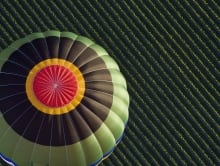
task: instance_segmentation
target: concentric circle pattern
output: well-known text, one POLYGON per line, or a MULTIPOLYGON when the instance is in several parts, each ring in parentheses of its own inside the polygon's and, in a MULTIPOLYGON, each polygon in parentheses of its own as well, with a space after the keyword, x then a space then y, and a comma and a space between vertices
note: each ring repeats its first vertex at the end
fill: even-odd
POLYGON ((0 152, 9 157, 20 165, 29 165, 30 160, 33 163, 47 165, 54 153, 54 165, 73 165, 95 165, 110 154, 121 138, 128 119, 128 110, 129 98, 127 93, 125 80, 121 74, 117 65, 105 50, 88 39, 69 32, 48 31, 43 33, 35 33, 15 42, 7 49, 3 51, 0 56, 6 60, 0 65, 0 92, 0 102, 1 110, 0 123, 1 127, 0 134, 0 152), (23 155, 19 150, 21 147, 26 152, 23 155))
POLYGON ((29 73, 26 80, 26 93, 28 98, 32 105, 36 107, 40 111, 47 114, 56 115, 63 114, 74 110, 80 103, 83 98, 85 91, 85 81, 83 75, 79 69, 75 65, 68 61, 61 59, 55 58, 47 59, 42 61, 34 66, 29 73))

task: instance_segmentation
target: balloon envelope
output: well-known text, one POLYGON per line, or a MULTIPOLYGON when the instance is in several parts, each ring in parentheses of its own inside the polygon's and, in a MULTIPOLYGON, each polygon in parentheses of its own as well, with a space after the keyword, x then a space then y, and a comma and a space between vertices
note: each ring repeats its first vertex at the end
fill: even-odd
POLYGON ((104 49, 87 38, 68 32, 49 31, 42 33, 33 33, 15 42, 0 53, 0 138, 0 153, 4 156, 17 164, 22 166, 31 165, 49 165, 53 166, 68 165, 97 165, 105 158, 109 156, 117 144, 121 140, 128 117, 128 113, 129 97, 125 80, 121 73, 117 64, 108 54, 104 49))

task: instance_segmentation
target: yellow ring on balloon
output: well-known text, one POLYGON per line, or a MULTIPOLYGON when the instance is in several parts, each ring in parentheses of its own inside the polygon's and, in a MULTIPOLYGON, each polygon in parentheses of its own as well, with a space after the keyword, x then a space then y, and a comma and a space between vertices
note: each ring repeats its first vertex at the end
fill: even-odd
POLYGON ((54 115, 58 115, 66 113, 73 110, 81 101, 84 96, 85 90, 85 81, 83 76, 80 70, 72 63, 63 59, 53 58, 54 59, 49 59, 42 61, 33 67, 29 73, 27 78, 26 81, 26 93, 29 100, 32 104, 34 106, 40 111, 44 113, 54 115), (50 107, 46 105, 39 101, 39 100, 36 96, 33 89, 33 85, 34 79, 37 73, 42 69, 48 66, 52 66, 50 65, 59 65, 63 66, 71 71, 75 77, 77 82, 77 90, 76 94, 72 100, 67 104, 63 106, 59 107, 50 107))

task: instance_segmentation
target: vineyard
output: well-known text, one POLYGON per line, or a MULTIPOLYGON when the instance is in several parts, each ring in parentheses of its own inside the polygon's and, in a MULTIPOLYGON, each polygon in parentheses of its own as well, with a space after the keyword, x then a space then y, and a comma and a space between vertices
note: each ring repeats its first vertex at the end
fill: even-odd
POLYGON ((50 30, 69 31, 88 37, 106 49, 119 65, 121 71, 126 78, 130 97, 129 120, 122 140, 109 158, 103 161, 101 166, 130 166, 163 165, 220 165, 220 1, 182 1, 174 0, 146 1, 142 0, 126 1, 109 0, 97 1, 39 1, 35 0, 27 1, 1 1, 0 6, 0 52, 14 41, 31 33, 50 30))

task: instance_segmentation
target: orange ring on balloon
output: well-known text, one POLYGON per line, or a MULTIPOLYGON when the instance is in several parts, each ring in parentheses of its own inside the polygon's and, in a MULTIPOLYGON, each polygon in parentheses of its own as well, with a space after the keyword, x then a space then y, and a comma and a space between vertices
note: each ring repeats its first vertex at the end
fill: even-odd
POLYGON ((32 104, 34 106, 40 111, 44 113, 54 115, 58 115, 66 113, 73 110, 81 101, 84 96, 85 90, 85 81, 83 76, 81 72, 75 65, 68 61, 62 59, 54 58, 53 59, 49 59, 42 61, 33 67, 29 73, 26 80, 26 93, 29 100, 32 104), (50 107, 46 105, 39 101, 39 100, 36 96, 33 89, 33 85, 34 79, 37 73, 42 69, 52 65, 60 65, 64 67, 69 69, 72 72, 76 79, 77 83, 77 90, 76 94, 71 101, 67 104, 63 106, 59 107, 50 107))

